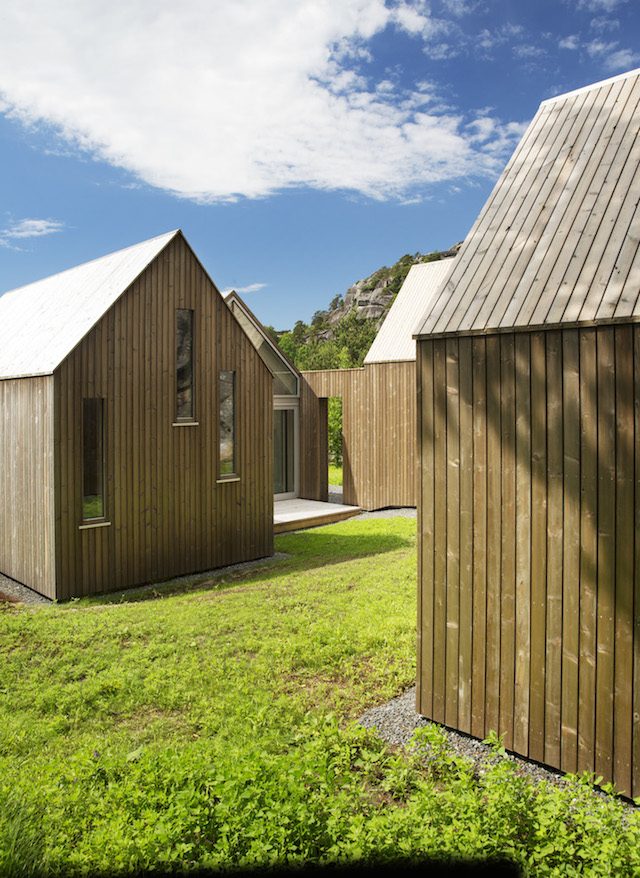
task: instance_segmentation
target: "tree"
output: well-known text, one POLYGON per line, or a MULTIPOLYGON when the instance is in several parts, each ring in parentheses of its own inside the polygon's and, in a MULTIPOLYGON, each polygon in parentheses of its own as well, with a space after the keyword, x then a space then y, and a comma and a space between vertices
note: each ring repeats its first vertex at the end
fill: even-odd
POLYGON ((337 467, 342 465, 342 398, 328 398, 328 446, 329 458, 337 467))

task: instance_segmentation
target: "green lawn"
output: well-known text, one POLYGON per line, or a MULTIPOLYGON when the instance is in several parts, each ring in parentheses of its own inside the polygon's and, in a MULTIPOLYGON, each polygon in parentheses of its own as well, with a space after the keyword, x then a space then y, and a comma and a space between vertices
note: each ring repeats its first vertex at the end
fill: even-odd
POLYGON ((329 464, 329 470, 328 477, 329 485, 342 485, 343 477, 343 470, 342 466, 336 466, 332 464, 329 464))
POLYGON ((404 691, 415 680, 415 520, 396 518, 350 522, 277 538, 276 550, 289 556, 256 570, 222 576, 190 588, 159 586, 144 598, 139 593, 123 601, 84 600, 49 609, 0 609, 0 875, 122 873, 152 869, 221 868, 425 857, 510 857, 534 875, 632 875, 640 866, 640 835, 635 815, 626 819, 614 798, 596 802, 583 784, 564 792, 535 788, 510 775, 507 762, 480 781, 445 749, 437 729, 427 733, 432 747, 442 751, 436 767, 428 770, 414 757, 392 751, 353 721, 366 709, 404 691))

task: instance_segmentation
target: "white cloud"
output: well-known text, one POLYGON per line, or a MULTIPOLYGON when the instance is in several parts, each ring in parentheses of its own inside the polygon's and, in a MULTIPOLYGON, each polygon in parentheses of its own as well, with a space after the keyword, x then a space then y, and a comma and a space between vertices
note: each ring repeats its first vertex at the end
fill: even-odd
POLYGON ((524 59, 539 59, 547 54, 545 49, 539 46, 528 44, 514 45, 513 52, 515 56, 524 59))
POLYGON ((590 21, 589 25, 592 30, 601 32, 610 31, 616 31, 620 29, 620 22, 618 19, 601 17, 596 17, 590 21))
POLYGON ((601 12, 610 13, 619 6, 627 2, 627 0, 578 0, 577 7, 579 9, 584 9, 593 13, 599 13, 601 12))
POLYGON ((255 283, 242 287, 236 287, 230 288, 222 292, 222 295, 225 296, 231 292, 234 291, 239 294, 247 294, 251 293, 256 292, 268 286, 266 283, 255 283))
POLYGON ((602 64, 604 70, 610 73, 623 72, 634 68, 640 61, 640 54, 629 49, 619 48, 619 42, 605 42, 601 40, 594 40, 586 45, 587 52, 591 57, 599 60, 602 64))
POLYGON ((467 14, 471 13, 476 9, 479 4, 476 0, 443 0, 443 5, 451 15, 460 18, 467 14))
POLYGON ((21 220, 12 222, 9 227, 0 233, 6 237, 16 238, 37 237, 54 233, 62 230, 64 226, 62 222, 54 220, 34 219, 23 219, 21 220))
POLYGON ((474 145, 465 135, 464 119, 447 109, 424 103, 431 92, 389 90, 387 73, 382 89, 363 75, 362 64, 370 55, 369 40, 391 26, 429 45, 443 29, 420 0, 235 0, 221 4, 207 0, 185 0, 179 5, 163 0, 25 0, 4 6, 0 34, 0 108, 26 123, 46 122, 58 131, 66 143, 133 173, 141 181, 202 202, 264 196, 290 186, 354 190, 375 198, 399 197, 411 187, 499 170, 490 144, 474 145))
POLYGON ((24 219, 13 221, 5 228, 0 230, 0 246, 12 249, 22 249, 13 243, 17 238, 19 240, 29 238, 40 237, 61 231, 64 227, 64 223, 55 220, 43 219, 24 219))
POLYGON ((559 48, 569 50, 576 50, 580 47, 580 43, 578 35, 571 35, 561 40, 560 40, 558 44, 559 48))

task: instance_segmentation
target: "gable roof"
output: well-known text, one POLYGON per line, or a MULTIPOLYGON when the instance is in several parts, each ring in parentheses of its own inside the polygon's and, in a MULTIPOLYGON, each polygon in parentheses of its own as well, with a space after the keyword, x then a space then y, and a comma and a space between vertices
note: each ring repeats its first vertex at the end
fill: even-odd
POLYGON ((233 290, 224 294, 225 302, 229 308, 274 378, 274 395, 297 395, 299 391, 299 381, 300 371, 285 353, 273 341, 263 325, 246 304, 236 291, 233 290))
POLYGON ((452 270, 455 258, 448 258, 432 262, 415 264, 411 268, 364 360, 364 365, 376 362, 411 361, 416 359, 416 345, 413 335, 421 319, 430 300, 452 270))
POLYGON ((0 379, 51 374, 160 252, 181 232, 176 230, 6 293, 0 297, 0 379))
POLYGON ((543 102, 484 207, 460 251, 451 274, 426 311, 418 335, 491 331, 640 319, 640 208, 640 69, 543 102))

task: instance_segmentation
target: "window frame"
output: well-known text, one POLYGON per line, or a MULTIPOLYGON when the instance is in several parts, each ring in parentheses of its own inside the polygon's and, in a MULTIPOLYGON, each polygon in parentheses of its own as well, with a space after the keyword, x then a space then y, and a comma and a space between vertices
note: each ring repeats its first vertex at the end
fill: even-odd
POLYGON ((176 367, 175 378, 175 401, 174 408, 175 416, 174 425, 197 425, 195 401, 196 390, 195 371, 195 310, 191 308, 176 308, 175 354, 175 363, 176 367), (190 414, 180 414, 179 394, 180 396, 179 377, 181 368, 179 363, 180 353, 179 322, 180 324, 179 312, 185 312, 190 314, 190 334, 191 338, 190 361, 190 414))
POLYGON ((81 434, 82 450, 82 479, 81 483, 82 491, 81 497, 82 521, 82 527, 88 527, 100 526, 107 523, 107 493, 106 489, 107 479, 106 416, 106 401, 104 397, 82 397, 82 430, 81 434), (99 482, 101 490, 99 494, 91 495, 86 494, 87 470, 87 412, 88 404, 99 403, 95 410, 99 413, 99 437, 96 429, 96 437, 97 441, 93 443, 101 458, 95 471, 100 473, 99 482), (102 514, 88 517, 86 513, 86 505, 88 496, 101 496, 102 514))
POLYGON ((219 417, 217 482, 239 481, 238 440, 238 388, 237 371, 229 369, 220 369, 218 376, 218 413, 219 417), (231 375, 232 423, 231 435, 232 447, 231 472, 223 472, 223 414, 222 385, 223 375, 231 375))

